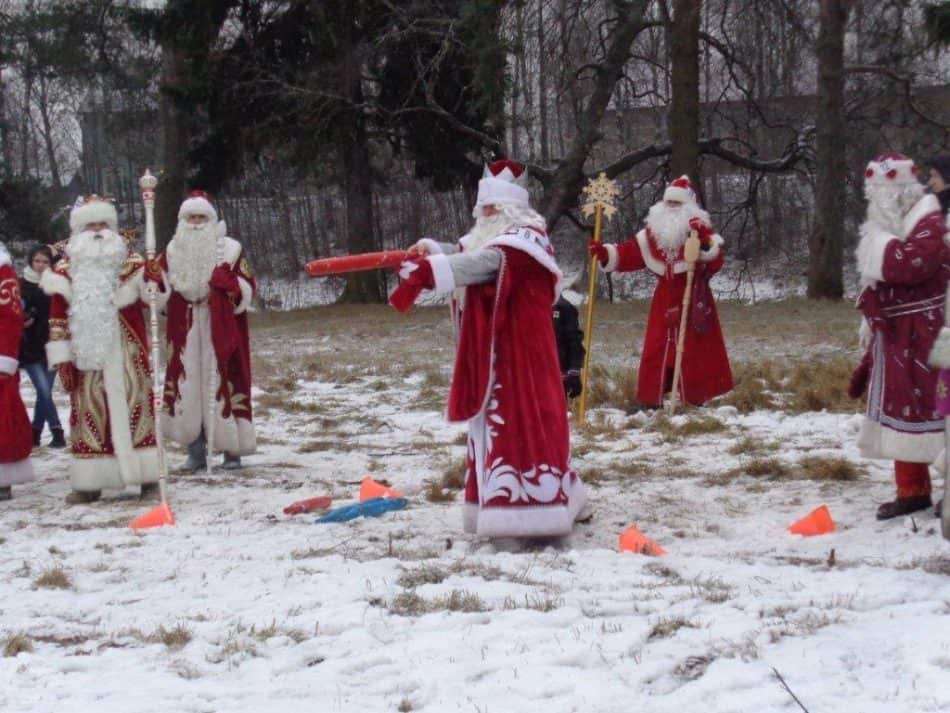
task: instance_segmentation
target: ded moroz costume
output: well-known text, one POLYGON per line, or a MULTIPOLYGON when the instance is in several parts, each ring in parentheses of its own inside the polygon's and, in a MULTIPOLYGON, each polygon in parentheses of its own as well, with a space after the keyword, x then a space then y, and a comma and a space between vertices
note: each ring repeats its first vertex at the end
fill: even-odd
POLYGON ((389 299, 398 310, 407 311, 424 288, 443 293, 463 289, 465 306, 460 310, 457 352, 448 401, 448 420, 469 423, 464 520, 465 531, 488 537, 530 537, 567 535, 587 498, 582 481, 570 467, 567 410, 551 316, 561 277, 542 217, 530 207, 528 191, 521 185, 525 167, 509 160, 491 164, 479 184, 475 228, 456 245, 423 240, 425 257, 404 263, 399 273, 403 280, 389 299))
POLYGON ((686 325, 679 399, 697 406, 732 389, 733 379, 715 304, 709 281, 723 266, 723 239, 713 231, 708 213, 697 205, 696 196, 688 177, 682 176, 667 186, 662 200, 650 208, 645 227, 633 237, 617 245, 591 241, 590 249, 607 272, 648 270, 657 280, 651 303, 638 372, 637 399, 644 406, 658 407, 671 389, 683 300, 687 279, 687 264, 684 259, 684 245, 691 230, 696 230, 701 243, 686 325))
POLYGON ((224 468, 240 468, 240 457, 256 451, 256 439, 252 416, 249 332, 247 313, 256 285, 240 243, 226 235, 226 223, 219 218, 206 192, 194 191, 180 206, 176 232, 159 261, 160 267, 166 272, 171 291, 166 308, 168 319, 168 362, 165 381, 163 435, 189 448, 189 456, 183 470, 199 470, 206 466, 206 438, 213 438, 212 449, 224 453, 224 468), (211 393, 215 389, 213 425, 209 424, 211 393))
POLYGON ((860 227, 860 240, 856 253, 862 288, 856 304, 863 315, 862 340, 867 346, 863 359, 852 377, 849 391, 855 398, 866 392, 867 406, 857 442, 864 457, 894 461, 897 499, 879 506, 877 519, 887 519, 931 506, 931 484, 928 466, 943 449, 943 421, 936 409, 937 370, 929 366, 927 360, 943 322, 945 290, 950 274, 950 252, 944 242, 946 228, 937 198, 923 193, 913 161, 899 153, 886 153, 871 161, 866 168, 864 190, 868 202, 867 219, 860 227))

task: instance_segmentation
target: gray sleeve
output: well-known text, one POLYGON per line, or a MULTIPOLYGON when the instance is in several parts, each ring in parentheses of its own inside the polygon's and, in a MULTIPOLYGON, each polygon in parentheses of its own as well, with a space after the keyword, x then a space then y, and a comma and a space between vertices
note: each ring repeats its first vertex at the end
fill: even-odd
POLYGON ((486 283, 494 280, 500 268, 502 255, 500 251, 492 249, 483 249, 468 253, 462 252, 447 256, 454 280, 456 286, 462 286, 486 283))
POLYGON ((424 238, 419 241, 424 244, 428 250, 430 254, 440 254, 449 255, 457 253, 460 249, 458 244, 438 241, 432 238, 424 238))

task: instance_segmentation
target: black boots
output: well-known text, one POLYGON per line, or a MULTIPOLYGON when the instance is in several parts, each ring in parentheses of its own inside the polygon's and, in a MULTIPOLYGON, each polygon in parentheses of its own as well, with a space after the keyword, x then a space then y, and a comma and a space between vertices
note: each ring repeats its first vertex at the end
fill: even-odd
POLYGON ((68 504, 84 504, 94 502, 100 499, 101 495, 101 490, 87 491, 82 491, 74 490, 66 496, 65 501, 68 504))
POLYGON ((930 495, 919 495, 905 498, 898 498, 893 501, 881 504, 878 508, 876 518, 879 520, 885 520, 919 511, 932 507, 932 501, 930 495))
POLYGON ((41 442, 42 430, 32 429, 32 444, 34 448, 41 446, 41 442))
POLYGON ((51 448, 65 448, 67 444, 64 436, 64 432, 62 428, 52 429, 52 438, 48 445, 51 448))

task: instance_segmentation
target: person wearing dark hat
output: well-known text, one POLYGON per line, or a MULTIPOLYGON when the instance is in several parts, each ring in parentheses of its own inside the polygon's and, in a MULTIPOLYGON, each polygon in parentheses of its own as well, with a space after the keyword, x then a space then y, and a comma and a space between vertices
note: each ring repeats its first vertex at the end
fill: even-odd
POLYGON ((852 376, 849 392, 855 399, 866 393, 866 411, 858 437, 858 447, 865 458, 894 461, 896 499, 879 505, 876 519, 885 520, 931 507, 930 465, 943 449, 944 425, 938 406, 938 371, 927 363, 944 321, 944 299, 950 273, 950 251, 943 239, 947 229, 936 198, 925 193, 913 161, 903 154, 890 152, 871 160, 865 169, 864 192, 868 202, 866 220, 860 227, 860 239, 856 252, 861 287, 856 307, 864 314, 862 341, 867 344, 863 360, 852 376))
POLYGON ((49 425, 52 436, 49 446, 53 448, 64 448, 66 444, 63 430, 52 394, 56 371, 48 367, 45 349, 49 336, 49 322, 50 298, 39 286, 42 273, 53 264, 53 253, 48 245, 36 245, 29 251, 28 262, 20 279, 20 290, 24 305, 25 322, 19 357, 20 368, 26 372, 36 391, 36 397, 32 422, 32 446, 40 446, 44 426, 49 425))
POLYGON ((927 183, 931 191, 937 198, 940 204, 943 215, 947 218, 950 205, 950 153, 942 153, 933 157, 928 163, 930 171, 927 183))

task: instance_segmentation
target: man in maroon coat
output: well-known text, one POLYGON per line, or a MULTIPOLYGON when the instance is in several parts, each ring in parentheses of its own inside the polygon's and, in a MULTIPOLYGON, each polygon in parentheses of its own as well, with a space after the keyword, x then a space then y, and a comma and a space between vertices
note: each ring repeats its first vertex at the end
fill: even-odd
POLYGON ((860 229, 861 238, 856 253, 862 288, 857 305, 863 314, 862 341, 868 345, 863 360, 853 376, 850 391, 853 396, 867 395, 867 409, 857 442, 864 457, 894 461, 897 498, 878 507, 877 518, 883 520, 931 507, 931 485, 928 465, 939 455, 943 446, 943 421, 936 409, 937 370, 928 365, 928 357, 944 321, 944 296, 950 272, 950 252, 944 242, 946 227, 936 197, 924 194, 913 161, 899 153, 886 153, 869 163, 865 172, 865 195, 868 201, 867 219, 860 229))
POLYGON ((637 400, 644 406, 659 407, 672 387, 673 374, 687 270, 683 255, 685 242, 691 231, 696 230, 701 243, 701 250, 697 261, 684 342, 679 400, 698 405, 733 389, 733 378, 709 281, 723 266, 723 239, 713 231, 708 213, 699 206, 688 177, 683 176, 667 186, 662 200, 650 208, 644 229, 619 245, 591 242, 590 250, 607 272, 648 270, 657 280, 649 314, 638 373, 637 400))
POLYGON ((486 537, 542 537, 568 535, 586 499, 583 483, 571 468, 567 410, 551 316, 561 275, 541 216, 531 208, 527 191, 516 179, 525 168, 507 160, 490 165, 488 173, 479 183, 475 226, 461 247, 432 241, 414 246, 412 254, 425 256, 405 262, 400 271, 402 281, 389 300, 399 311, 407 311, 424 288, 445 293, 464 287, 456 360, 448 400, 448 420, 469 422, 464 521, 465 530, 486 537))

